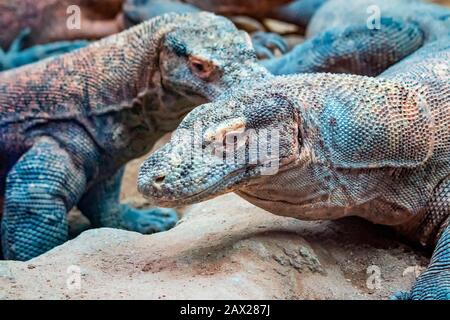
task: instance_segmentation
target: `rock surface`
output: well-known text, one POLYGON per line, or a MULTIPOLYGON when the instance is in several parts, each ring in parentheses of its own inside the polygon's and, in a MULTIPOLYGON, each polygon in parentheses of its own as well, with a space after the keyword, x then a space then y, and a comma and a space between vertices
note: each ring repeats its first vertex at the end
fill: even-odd
POLYGON ((231 194, 191 207, 177 226, 170 231, 149 236, 120 230, 106 229, 89 230, 74 239, 29 262, 0 261, 0 299, 121 299, 321 299, 373 299, 388 298, 395 290, 407 290, 415 280, 414 272, 427 264, 428 260, 425 255, 401 243, 389 229, 371 225, 359 219, 348 219, 332 222, 305 222, 276 216, 259 209, 231 194))

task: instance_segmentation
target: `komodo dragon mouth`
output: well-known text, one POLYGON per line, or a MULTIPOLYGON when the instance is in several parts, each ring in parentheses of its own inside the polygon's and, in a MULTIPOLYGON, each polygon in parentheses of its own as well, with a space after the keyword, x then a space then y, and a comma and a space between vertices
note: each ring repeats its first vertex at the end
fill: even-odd
MULTIPOLYGON (((172 200, 169 198, 166 199, 160 198, 155 201, 158 206, 167 207, 187 205, 193 204, 199 201, 206 201, 221 195, 232 192, 239 188, 244 187, 248 183, 248 179, 245 179, 246 172, 251 178, 251 173, 249 172, 249 168, 242 168, 233 172, 222 179, 217 181, 211 185, 195 193, 182 198, 178 194, 176 200, 172 200), (222 186, 226 185, 226 187, 222 186)), ((253 164, 251 169, 254 169, 258 166, 253 164)), ((151 200, 156 200, 152 195, 151 200)), ((150 196, 144 196, 150 199, 150 196)))
MULTIPOLYGON (((266 179, 270 179, 271 175, 261 175, 258 169, 266 163, 261 163, 259 164, 250 164, 235 170, 227 175, 218 179, 210 185, 204 186, 202 190, 186 196, 179 194, 168 195, 167 197, 153 194, 146 194, 144 191, 144 196, 159 206, 168 207, 188 205, 209 200, 218 196, 233 192, 247 194, 242 189, 259 185, 266 179)), ((281 159, 280 164, 280 169, 283 168, 282 171, 287 170, 295 166, 297 160, 297 156, 281 159)), ((256 199, 263 200, 256 197, 250 195, 248 196, 256 199)), ((297 205, 299 204, 285 202, 286 204, 297 205)), ((284 203, 281 199, 279 203, 284 203)), ((265 200, 267 201, 274 202, 271 200, 265 200)), ((157 189, 162 187, 156 187, 157 189)))
POLYGON ((298 202, 292 202, 285 199, 267 198, 263 198, 249 192, 241 189, 235 192, 236 194, 256 206, 277 215, 299 218, 303 220, 316 220, 313 215, 318 215, 319 211, 324 212, 331 210, 323 201, 323 205, 317 205, 317 200, 321 198, 326 198, 326 196, 322 197, 313 197, 307 200, 303 200, 298 202), (314 210, 312 207, 314 202, 314 210))

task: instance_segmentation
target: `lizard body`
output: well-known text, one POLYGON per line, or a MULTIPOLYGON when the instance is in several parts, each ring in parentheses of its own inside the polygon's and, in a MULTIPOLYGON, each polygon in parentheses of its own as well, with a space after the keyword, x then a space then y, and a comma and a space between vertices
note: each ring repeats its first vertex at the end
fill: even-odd
POLYGON ((442 38, 431 42, 376 77, 322 73, 272 77, 262 83, 245 87, 241 91, 225 95, 218 101, 198 107, 188 115, 178 128, 171 142, 149 158, 142 166, 138 182, 139 190, 153 202, 163 206, 195 203, 233 191, 254 204, 275 214, 308 220, 335 219, 351 215, 358 215, 375 223, 393 226, 408 237, 429 246, 436 246, 430 265, 418 280, 410 294, 401 296, 416 299, 450 299, 450 131, 450 38, 442 38), (181 137, 197 137, 193 143, 179 143, 181 137))

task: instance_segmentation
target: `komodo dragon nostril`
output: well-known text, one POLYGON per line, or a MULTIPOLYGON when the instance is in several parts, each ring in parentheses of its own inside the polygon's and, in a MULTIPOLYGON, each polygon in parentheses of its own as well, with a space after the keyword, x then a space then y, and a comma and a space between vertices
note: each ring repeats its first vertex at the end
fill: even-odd
POLYGON ((155 187, 154 188, 158 190, 158 191, 161 190, 161 184, 164 183, 166 176, 164 175, 160 175, 156 177, 155 176, 154 182, 151 184, 155 187))
POLYGON ((165 175, 161 175, 155 178, 155 183, 159 184, 163 183, 166 177, 165 175))

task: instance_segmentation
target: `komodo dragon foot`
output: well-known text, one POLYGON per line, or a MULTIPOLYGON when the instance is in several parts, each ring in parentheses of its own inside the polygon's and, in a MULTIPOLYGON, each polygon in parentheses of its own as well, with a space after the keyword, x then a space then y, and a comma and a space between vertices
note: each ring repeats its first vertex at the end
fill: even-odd
MULTIPOLYGON (((450 218, 444 223, 442 235, 440 235, 439 240, 433 254, 429 267, 421 274, 412 288, 411 292, 398 292, 390 299, 397 300, 450 300, 450 225, 449 227, 450 218)), ((444 204, 441 208, 448 208, 444 204)))
POLYGON ((284 38, 278 34, 267 32, 263 32, 259 31, 252 34, 252 39, 253 45, 257 55, 261 59, 270 59, 275 57, 273 52, 277 49, 283 54, 288 51, 288 46, 284 38))
POLYGON ((175 210, 167 208, 138 209, 137 209, 126 204, 121 204, 122 214, 122 226, 124 229, 134 231, 145 234, 150 234, 169 230, 174 227, 178 220, 178 216, 175 210))

